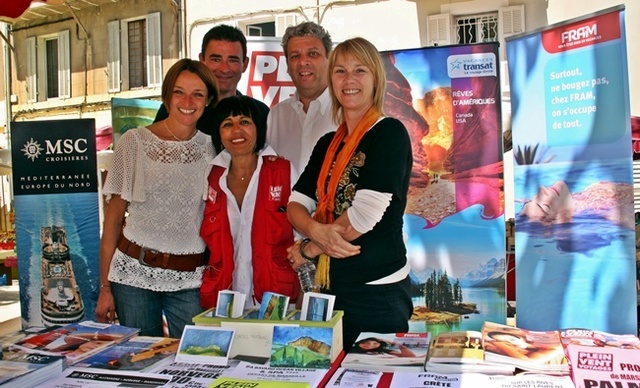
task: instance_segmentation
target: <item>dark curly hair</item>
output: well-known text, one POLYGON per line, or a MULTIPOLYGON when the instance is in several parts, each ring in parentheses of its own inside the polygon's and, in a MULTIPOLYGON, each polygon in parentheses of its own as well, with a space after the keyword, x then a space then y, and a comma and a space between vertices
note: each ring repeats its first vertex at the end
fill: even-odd
POLYGON ((266 118, 260 112, 251 98, 243 95, 235 95, 223 99, 219 101, 215 108, 212 120, 211 133, 213 146, 218 154, 224 149, 220 135, 220 126, 223 121, 229 117, 233 117, 241 115, 246 116, 251 118, 256 126, 256 143, 254 152, 259 152, 265 146, 266 140, 266 130, 267 132, 266 118))

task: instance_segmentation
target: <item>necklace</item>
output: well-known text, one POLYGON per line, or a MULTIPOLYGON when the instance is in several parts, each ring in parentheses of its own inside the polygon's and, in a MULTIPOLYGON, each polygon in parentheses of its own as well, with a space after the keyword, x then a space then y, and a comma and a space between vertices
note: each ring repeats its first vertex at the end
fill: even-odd
POLYGON ((231 169, 231 165, 230 164, 230 169, 229 176, 231 176, 235 179, 239 179, 241 181, 245 181, 247 177, 251 177, 257 166, 257 160, 256 162, 256 166, 252 168, 249 170, 245 170, 246 174, 241 175, 238 173, 233 169, 231 169))
POLYGON ((233 176, 240 179, 242 181, 244 181, 246 177, 244 176, 242 176, 238 177, 234 172, 233 176))
POLYGON ((196 131, 194 128, 194 130, 186 139, 182 139, 176 136, 169 128, 167 124, 167 120, 163 120, 162 123, 163 121, 164 126, 169 133, 170 134, 172 135, 175 140, 180 141, 186 141, 192 138, 196 131))

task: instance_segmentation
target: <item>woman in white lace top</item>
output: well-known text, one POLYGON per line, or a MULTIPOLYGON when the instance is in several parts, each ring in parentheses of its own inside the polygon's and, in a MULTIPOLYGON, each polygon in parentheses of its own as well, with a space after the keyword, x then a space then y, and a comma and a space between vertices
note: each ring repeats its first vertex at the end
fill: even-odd
POLYGON ((168 118, 148 126, 129 130, 120 137, 104 188, 108 203, 105 213, 100 252, 100 293, 96 311, 97 321, 114 323, 116 316, 120 324, 141 329, 140 335, 163 336, 163 312, 166 317, 171 337, 180 338, 184 325, 190 323, 193 316, 201 312, 199 292, 205 260, 204 255, 205 245, 199 234, 206 194, 207 178, 214 153, 210 137, 197 129, 196 124, 208 104, 217 102, 218 95, 217 82, 208 69, 197 61, 182 59, 169 69, 162 86, 162 99, 169 112, 168 118))

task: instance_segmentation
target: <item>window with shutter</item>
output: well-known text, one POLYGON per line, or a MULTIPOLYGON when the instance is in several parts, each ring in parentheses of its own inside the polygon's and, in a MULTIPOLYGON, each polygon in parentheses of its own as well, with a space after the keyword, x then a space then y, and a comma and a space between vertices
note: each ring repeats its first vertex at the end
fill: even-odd
POLYGON ((293 26, 299 24, 298 20, 297 15, 293 13, 288 13, 290 14, 285 14, 276 16, 275 23, 275 34, 272 36, 279 36, 279 37, 283 36, 286 30, 289 26, 293 26))
POLYGON ((161 87, 163 78, 162 61, 161 15, 158 11, 141 17, 123 20, 112 21, 107 24, 109 41, 107 66, 108 72, 108 92, 115 92, 140 88, 148 88, 161 87))
POLYGON ((47 99, 52 98, 59 98, 59 64, 58 55, 59 51, 58 38, 44 39, 45 48, 44 49, 45 56, 46 80, 46 95, 47 99))
POLYGON ((146 18, 146 23, 147 29, 146 33, 147 61, 147 86, 152 87, 161 87, 163 78, 162 67, 162 54, 161 31, 161 14, 157 12, 148 15, 146 18))
POLYGON ((58 35, 58 98, 71 98, 71 77, 70 54, 69 30, 63 30, 58 35))
POLYGON ((107 73, 108 91, 111 93, 121 91, 120 46, 120 21, 117 20, 108 22, 107 27, 108 31, 107 64, 107 73))
POLYGON ((438 14, 436 15, 430 15, 428 18, 428 45, 435 46, 448 45, 452 43, 451 38, 451 14, 438 14))
POLYGON ((26 48, 26 60, 27 76, 26 80, 27 96, 27 102, 37 102, 37 75, 36 52, 36 37, 30 37, 25 40, 26 48))

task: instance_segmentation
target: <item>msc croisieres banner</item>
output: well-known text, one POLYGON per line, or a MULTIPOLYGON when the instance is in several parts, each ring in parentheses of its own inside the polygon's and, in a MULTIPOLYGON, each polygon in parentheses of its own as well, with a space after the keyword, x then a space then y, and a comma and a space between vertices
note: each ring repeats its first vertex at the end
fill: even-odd
POLYGON ((20 295, 23 327, 61 325, 85 319, 93 319, 98 292, 99 264, 99 223, 96 146, 95 141, 95 124, 93 119, 13 122, 11 139, 16 228, 16 243, 20 284, 20 295))
POLYGON ((624 7, 616 7, 507 40, 511 92, 516 211, 516 290, 518 327, 534 330, 551 330, 576 327, 615 333, 637 333, 635 250, 635 226, 633 198, 631 137, 624 13, 624 7))

